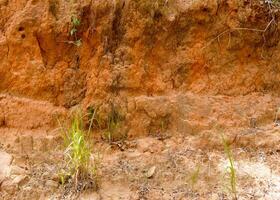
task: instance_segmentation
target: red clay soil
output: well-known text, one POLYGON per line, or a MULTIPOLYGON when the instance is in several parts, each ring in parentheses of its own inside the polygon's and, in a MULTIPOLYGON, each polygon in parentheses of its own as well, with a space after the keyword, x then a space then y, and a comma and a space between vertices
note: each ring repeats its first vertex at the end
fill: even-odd
MULTIPOLYGON (((99 109, 99 118, 105 120, 113 106, 125 119, 126 129, 129 135, 145 135, 156 119, 172 117, 170 127, 177 126, 181 118, 176 115, 186 115, 193 108, 180 109, 197 103, 196 107, 209 107, 215 99, 211 100, 212 96, 220 95, 219 100, 223 102, 232 101, 233 97, 240 96, 234 101, 236 105, 243 104, 242 97, 252 99, 248 105, 262 103, 261 107, 271 106, 256 97, 266 95, 265 100, 278 102, 269 95, 278 96, 279 80, 279 57, 277 19, 270 23, 273 18, 277 18, 277 13, 272 16, 266 4, 260 2, 239 0, 231 1, 167 1, 159 0, 155 2, 142 0, 126 1, 83 1, 79 2, 50 0, 46 1, 4 1, 0 2, 1 7, 0 12, 0 92, 15 96, 50 102, 56 106, 72 107, 80 104, 84 109, 89 108, 99 109), (74 27, 70 20, 75 15, 82 23, 77 29, 77 38, 70 37, 70 30, 74 27), (72 43, 81 38, 82 44, 79 48, 72 43), (166 109, 166 104, 174 105, 166 109), (139 118, 136 123, 132 119, 139 118), (265 32, 258 31, 267 28, 265 32), (160 107, 155 109, 154 104, 160 107), (178 110, 185 113, 179 114, 178 110)), ((194 110, 197 115, 211 115, 211 111, 202 112, 194 110)), ((251 113, 243 113, 241 117, 253 117, 251 113)))

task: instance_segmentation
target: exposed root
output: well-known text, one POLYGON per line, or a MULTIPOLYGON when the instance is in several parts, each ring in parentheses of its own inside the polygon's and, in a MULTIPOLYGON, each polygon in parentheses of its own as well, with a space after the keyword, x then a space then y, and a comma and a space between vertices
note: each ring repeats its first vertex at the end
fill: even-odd
POLYGON ((202 48, 204 49, 210 45, 216 40, 218 40, 219 41, 221 36, 225 35, 225 34, 229 33, 229 34, 235 31, 249 31, 258 32, 262 33, 262 35, 265 41, 265 36, 264 34, 275 20, 273 17, 267 25, 265 29, 248 28, 245 27, 245 28, 240 27, 231 29, 228 29, 224 31, 210 41, 202 48))
POLYGON ((271 19, 264 29, 252 28, 241 27, 233 28, 228 29, 224 31, 219 34, 214 38, 207 43, 202 49, 204 49, 210 45, 215 41, 217 40, 219 41, 221 36, 226 35, 224 34, 229 34, 229 44, 230 42, 230 34, 235 31, 250 31, 262 33, 262 36, 265 44, 266 39, 265 38, 265 34, 270 27, 273 23, 277 25, 274 12, 274 8, 275 10, 277 7, 275 9, 275 5, 273 5, 273 2, 267 1, 269 2, 264 2, 268 5, 269 13, 270 17, 271 15, 271 19))

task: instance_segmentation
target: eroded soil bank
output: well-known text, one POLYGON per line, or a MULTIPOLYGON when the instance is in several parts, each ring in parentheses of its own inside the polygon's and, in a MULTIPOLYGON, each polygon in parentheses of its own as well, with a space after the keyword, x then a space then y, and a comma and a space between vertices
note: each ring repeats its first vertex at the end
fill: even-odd
POLYGON ((63 159, 62 139, 57 120, 68 118, 71 111, 79 107, 87 114, 95 113, 94 125, 95 153, 100 153, 100 189, 96 192, 88 191, 78 197, 85 199, 230 199, 231 195, 224 175, 227 168, 226 158, 221 140, 221 133, 229 138, 236 164, 239 199, 280 199, 279 172, 279 134, 278 121, 280 66, 278 16, 278 2, 235 0, 154 0, 95 0, 66 1, 58 0, 0 0, 0 192, 0 198, 7 199, 78 199, 77 195, 61 186, 58 180, 58 172, 63 159), (104 136, 111 118, 115 119, 116 127, 112 136, 114 141, 109 144, 104 136), (193 180, 196 171, 199 171, 197 181, 193 180), (75 24, 72 19, 78 19, 79 23, 75 24))

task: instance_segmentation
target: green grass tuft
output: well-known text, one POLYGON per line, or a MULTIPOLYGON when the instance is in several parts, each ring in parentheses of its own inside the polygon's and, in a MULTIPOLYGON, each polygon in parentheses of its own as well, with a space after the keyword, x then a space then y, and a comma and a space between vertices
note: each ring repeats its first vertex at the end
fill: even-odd
POLYGON ((89 141, 89 134, 90 130, 86 133, 83 126, 83 118, 81 112, 74 113, 74 115, 69 128, 64 130, 64 141, 66 148, 64 152, 64 156, 66 161, 66 170, 60 174, 61 183, 64 185, 70 178, 76 189, 81 186, 84 187, 89 187, 88 183, 92 184, 90 187, 97 187, 96 177, 97 175, 97 163, 95 158, 94 163, 91 159, 91 145, 89 141))
POLYGON ((79 119, 77 115, 73 120, 67 136, 65 141, 68 147, 67 148, 65 152, 69 160, 69 165, 70 165, 73 172, 74 173, 81 173, 88 168, 90 160, 90 150, 89 146, 85 140, 85 135, 82 129, 82 123, 80 119, 79 119))
POLYGON ((117 108, 113 105, 112 104, 110 113, 108 114, 107 121, 107 127, 103 135, 104 139, 110 143, 126 139, 127 135, 125 131, 121 128, 123 128, 121 123, 123 119, 123 117, 119 112, 117 108))
POLYGON ((227 141, 222 134, 222 140, 224 148, 224 151, 227 158, 229 162, 229 166, 227 167, 227 171, 229 178, 229 186, 228 188, 232 195, 232 199, 237 200, 237 184, 236 171, 234 165, 234 159, 232 153, 232 152, 229 145, 227 141))
POLYGON ((191 174, 190 179, 190 181, 189 179, 191 186, 191 187, 193 190, 195 186, 198 181, 199 176, 200 172, 200 166, 199 164, 191 174))

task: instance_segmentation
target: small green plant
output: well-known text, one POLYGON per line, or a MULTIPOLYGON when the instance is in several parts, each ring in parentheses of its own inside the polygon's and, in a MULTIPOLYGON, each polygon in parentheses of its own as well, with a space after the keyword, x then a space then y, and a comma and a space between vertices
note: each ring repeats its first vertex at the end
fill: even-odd
POLYGON ((191 185, 192 189, 194 189, 194 187, 198 181, 200 170, 200 166, 199 164, 191 174, 189 181, 191 185))
POLYGON ((88 113, 89 129, 90 131, 95 125, 95 128, 97 128, 101 129, 101 121, 100 117, 98 113, 99 109, 99 107, 96 107, 96 108, 92 106, 90 106, 89 108, 88 106, 87 113, 88 113))
POLYGON ((114 142, 118 140, 124 139, 126 136, 126 134, 123 134, 120 129, 121 129, 121 125, 122 117, 118 111, 115 107, 116 106, 112 105, 111 110, 111 111, 108 116, 107 121, 107 128, 105 132, 104 131, 104 136, 106 140, 110 143, 114 142))
POLYGON ((87 135, 83 128, 83 123, 82 116, 81 112, 75 113, 71 122, 70 128, 64 130, 64 140, 66 148, 64 153, 67 164, 66 165, 66 170, 62 173, 60 173, 60 181, 63 186, 69 179, 73 180, 74 185, 76 189, 82 185, 86 187, 88 186, 88 183, 92 183, 96 185, 96 176, 97 168, 96 163, 91 162, 91 146, 87 139, 87 135))
POLYGON ((170 122, 170 116, 168 115, 166 116, 161 118, 160 121, 160 131, 163 132, 167 130, 170 122))
POLYGON ((72 26, 70 32, 70 34, 73 38, 74 36, 74 41, 69 41, 69 43, 71 43, 79 47, 80 45, 81 47, 82 42, 81 38, 78 38, 77 36, 78 28, 81 24, 81 22, 76 16, 72 16, 71 19, 72 26))
POLYGON ((109 143, 113 142, 115 139, 116 134, 118 129, 119 129, 120 125, 120 121, 119 114, 117 112, 113 111, 108 115, 107 124, 107 129, 104 134, 104 135, 106 139, 109 143))
POLYGON ((59 178, 60 182, 62 185, 63 187, 65 183, 65 175, 63 174, 59 174, 59 178))
POLYGON ((234 159, 232 153, 232 152, 229 145, 227 141, 222 134, 222 140, 224 148, 224 151, 227 158, 229 162, 229 166, 227 167, 227 171, 229 178, 229 186, 228 188, 232 195, 232 199, 235 200, 237 200, 237 184, 236 171, 234 165, 234 159))
POLYGON ((280 111, 280 107, 278 107, 276 111, 274 123, 277 124, 279 124, 279 117, 280 111))
POLYGON ((67 147, 65 154, 67 158, 70 169, 70 174, 75 176, 75 180, 77 180, 83 176, 88 175, 88 171, 90 166, 90 154, 91 154, 89 146, 85 140, 85 135, 82 129, 82 125, 81 118, 80 120, 78 113, 74 118, 72 122, 71 127, 68 132, 67 136, 65 140, 67 147))
POLYGON ((63 170, 61 170, 58 174, 59 180, 59 182, 63 187, 67 181, 68 181, 71 176, 72 175, 63 170))

